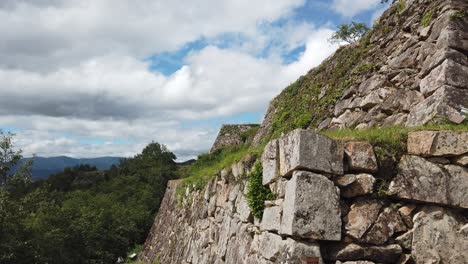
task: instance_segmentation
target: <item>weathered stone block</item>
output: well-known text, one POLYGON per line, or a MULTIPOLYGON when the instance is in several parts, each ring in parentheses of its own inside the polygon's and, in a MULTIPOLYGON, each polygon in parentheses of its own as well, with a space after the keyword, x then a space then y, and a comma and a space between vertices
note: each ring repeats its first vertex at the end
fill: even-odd
POLYGON ((341 187, 341 196, 348 198, 369 194, 373 192, 375 182, 376 182, 375 178, 369 174, 362 173, 356 175, 352 174, 348 174, 338 177, 336 181, 337 185, 341 187))
POLYGON ((468 230, 463 230, 463 225, 466 223, 463 217, 453 212, 449 209, 436 206, 429 206, 424 208, 420 212, 415 215, 414 220, 415 224, 412 245, 412 254, 416 263, 468 263, 468 230))
POLYGON ((376 172, 378 169, 377 161, 371 144, 367 142, 360 142, 352 141, 346 143, 344 147, 345 154, 347 161, 348 169, 355 171, 371 172, 376 172))
POLYGON ((351 205, 349 214, 345 217, 346 227, 346 234, 358 240, 362 238, 362 237, 377 219, 379 215, 380 210, 382 207, 382 202, 372 199, 361 198, 351 205))
POLYGON ((466 88, 468 81, 468 67, 462 65, 450 60, 445 60, 443 63, 431 71, 425 78, 421 80, 420 85, 420 91, 426 95, 431 93, 440 87, 444 85, 450 85, 452 86, 466 88))
POLYGON ((263 153, 261 158, 263 170, 263 175, 262 182, 265 186, 266 185, 272 182, 275 178, 279 176, 279 151, 278 140, 271 140, 266 146, 263 153))
POLYGON ((279 139, 280 172, 281 176, 290 176, 294 170, 309 170, 329 173, 343 175, 343 149, 333 140, 325 136, 307 130, 297 129, 279 139))
POLYGON ((281 225, 280 234, 288 235, 319 240, 341 240, 341 216, 339 200, 339 192, 332 181, 321 175, 309 172, 301 171, 296 171, 287 185, 281 225))
POLYGON ((468 176, 468 169, 453 165, 439 166, 420 157, 407 155, 402 157, 398 167, 399 172, 397 176, 391 183, 389 189, 390 194, 395 195, 400 198, 426 202, 435 203, 464 208, 468 208, 468 176))
POLYGON ((264 210, 261 225, 260 223, 260 228, 261 230, 270 231, 279 231, 281 223, 282 207, 282 205, 278 205, 276 206, 266 207, 264 210))
POLYGON ((339 260, 340 261, 356 261, 363 260, 372 261, 380 263, 397 263, 402 253, 402 250, 400 246, 395 244, 394 245, 378 246, 367 246, 351 243, 352 244, 340 243, 341 244, 332 245, 326 250, 323 256, 324 260, 330 262, 339 260))
POLYGON ((468 153, 468 132, 442 131, 419 131, 417 132, 410 132, 408 135, 408 153, 421 156, 456 156, 468 153))
POLYGON ((403 232, 407 230, 407 229, 399 214, 397 210, 389 207, 386 207, 383 211, 379 216, 373 226, 369 230, 364 237, 362 241, 367 243, 380 245, 386 242, 392 237, 394 233, 403 232))
POLYGON ((307 263, 324 264, 321 256, 320 248, 318 244, 314 242, 300 242, 295 240, 288 238, 284 241, 285 249, 279 263, 307 263))

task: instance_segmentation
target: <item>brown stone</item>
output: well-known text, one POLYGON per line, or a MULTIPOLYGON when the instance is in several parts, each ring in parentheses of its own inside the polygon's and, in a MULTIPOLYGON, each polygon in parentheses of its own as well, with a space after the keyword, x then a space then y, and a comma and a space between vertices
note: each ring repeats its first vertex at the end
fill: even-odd
POLYGON ((352 141, 346 143, 344 147, 345 155, 346 155, 348 168, 353 171, 376 172, 378 169, 377 161, 374 153, 372 145, 367 142, 360 142, 352 141))
POLYGON ((410 132, 408 135, 408 153, 411 154, 425 156, 453 156, 462 155, 468 152, 468 132, 440 131, 419 131, 417 132, 410 132))

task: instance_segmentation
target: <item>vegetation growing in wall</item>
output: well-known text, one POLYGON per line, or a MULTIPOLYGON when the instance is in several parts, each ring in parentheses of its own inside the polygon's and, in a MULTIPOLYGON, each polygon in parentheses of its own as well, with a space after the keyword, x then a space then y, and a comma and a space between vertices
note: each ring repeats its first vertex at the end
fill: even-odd
POLYGON ((286 133, 297 128, 304 128, 315 127, 323 120, 331 115, 334 104, 342 97, 343 93, 353 85, 357 80, 359 74, 370 74, 379 69, 379 65, 367 63, 361 63, 361 59, 367 54, 372 47, 369 40, 372 33, 367 33, 359 42, 359 44, 346 46, 340 48, 333 57, 326 61, 320 66, 311 70, 306 76, 303 76, 283 90, 272 102, 275 112, 270 130, 264 141, 279 137, 282 133, 286 133))
POLYGON ((428 11, 424 14, 422 20, 421 19, 421 24, 424 28, 425 27, 429 26, 432 20, 434 12, 433 10, 430 10, 428 11))
POLYGON ((255 218, 261 219, 265 208, 264 202, 268 200, 273 200, 277 198, 275 196, 268 187, 265 187, 262 183, 262 174, 263 170, 260 162, 256 162, 254 166, 253 170, 248 176, 247 197, 248 204, 255 218))
POLYGON ((463 18, 468 15, 468 11, 466 10, 458 10, 458 11, 450 15, 450 19, 455 20, 453 19, 458 19, 463 18))

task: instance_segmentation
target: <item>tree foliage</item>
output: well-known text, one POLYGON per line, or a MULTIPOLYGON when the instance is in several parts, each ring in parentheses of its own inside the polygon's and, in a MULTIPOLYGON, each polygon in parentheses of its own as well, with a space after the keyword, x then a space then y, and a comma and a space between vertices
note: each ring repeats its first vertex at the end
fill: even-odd
POLYGON ((366 34, 369 30, 365 23, 360 23, 353 21, 349 24, 343 24, 339 26, 337 31, 333 34, 330 40, 331 43, 337 43, 346 42, 350 44, 357 42, 360 38, 366 34))
MULTIPOLYGON (((167 181, 176 177, 175 155, 163 145, 153 142, 144 148, 143 152, 132 158, 123 160, 120 164, 106 171, 99 171, 95 167, 84 165, 66 169, 62 172, 52 176, 47 180, 33 183, 27 188, 19 188, 24 181, 17 180, 15 175, 11 176, 5 185, 0 188, 0 263, 115 263, 119 256, 125 257, 128 250, 138 244, 143 243, 150 228, 164 193, 167 181)), ((12 145, 4 144, 6 153, 11 153, 12 145)), ((11 158, 6 161, 16 160, 11 158)))

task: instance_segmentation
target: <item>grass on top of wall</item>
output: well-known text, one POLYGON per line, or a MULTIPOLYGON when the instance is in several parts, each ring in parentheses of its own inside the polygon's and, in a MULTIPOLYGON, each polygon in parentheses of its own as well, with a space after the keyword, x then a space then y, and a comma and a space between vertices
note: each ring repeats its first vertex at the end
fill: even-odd
POLYGON ((427 130, 438 130, 461 131, 468 132, 468 121, 461 124, 429 124, 424 126, 414 127, 402 127, 398 126, 381 128, 359 129, 351 129, 329 130, 321 131, 320 133, 334 139, 345 140, 345 141, 352 140, 358 140, 367 141, 374 146, 378 146, 390 150, 395 153, 406 152, 407 137, 409 132, 427 130))

